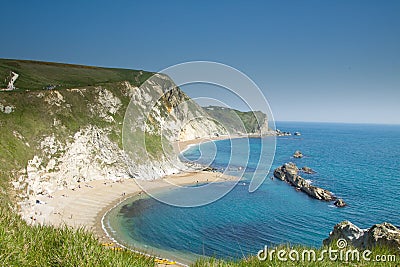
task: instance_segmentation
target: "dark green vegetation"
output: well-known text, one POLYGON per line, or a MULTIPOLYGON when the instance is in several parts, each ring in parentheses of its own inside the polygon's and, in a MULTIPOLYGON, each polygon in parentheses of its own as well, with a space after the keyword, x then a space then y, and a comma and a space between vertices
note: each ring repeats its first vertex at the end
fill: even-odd
POLYGON ((50 86, 56 86, 56 89, 84 87, 116 82, 125 81, 139 85, 149 78, 154 73, 133 70, 123 69, 104 68, 78 65, 55 63, 22 60, 0 59, 0 88, 7 88, 6 78, 11 71, 21 75, 15 82, 15 88, 22 90, 33 90, 44 89, 50 86))
MULTIPOLYGON (((92 234, 83 229, 75 230, 66 227, 59 229, 48 226, 29 226, 15 212, 15 194, 9 182, 18 178, 18 171, 26 167, 28 161, 35 155, 40 154, 40 142, 43 137, 54 134, 60 142, 68 141, 73 134, 84 126, 91 125, 109 129, 108 136, 121 147, 121 126, 129 100, 122 82, 127 80, 134 86, 140 85, 152 73, 127 70, 111 69, 51 63, 0 59, 0 88, 6 88, 5 79, 11 71, 17 72, 20 76, 15 84, 18 90, 9 92, 0 92, 0 104, 16 107, 10 114, 0 113, 0 266, 154 266, 154 260, 128 251, 113 251, 102 246, 92 234), (90 107, 95 104, 98 93, 96 88, 100 85, 121 100, 121 107, 117 113, 113 115, 115 122, 109 122, 91 115, 90 107), (55 84, 62 94, 64 104, 50 104, 46 99, 50 101, 58 100, 57 91, 42 89, 55 84), (78 88, 80 91, 72 91, 67 88, 78 88), (59 124, 55 125, 55 119, 59 124)), ((211 259, 199 260, 194 266, 289 266, 294 264, 287 262, 259 262, 255 257, 234 262, 211 259)), ((228 110, 226 116, 221 110, 217 113, 225 119, 225 124, 238 122, 232 120, 232 111, 241 118, 247 131, 251 132, 258 127, 253 125, 255 119, 254 114, 228 110)), ((146 139, 149 150, 156 154, 162 141, 149 134, 146 139)), ((342 263, 332 263, 326 261, 317 266, 342 266, 342 263)), ((373 253, 389 254, 387 250, 377 251, 373 253)), ((364 263, 356 265, 366 266, 374 264, 364 263)), ((356 264, 346 264, 352 267, 356 264)))
POLYGON ((209 106, 204 108, 204 109, 210 116, 214 118, 218 121, 230 128, 233 133, 237 132, 248 133, 257 133, 263 125, 264 121, 267 115, 259 111, 253 111, 244 112, 233 109, 223 107, 213 106, 209 106))

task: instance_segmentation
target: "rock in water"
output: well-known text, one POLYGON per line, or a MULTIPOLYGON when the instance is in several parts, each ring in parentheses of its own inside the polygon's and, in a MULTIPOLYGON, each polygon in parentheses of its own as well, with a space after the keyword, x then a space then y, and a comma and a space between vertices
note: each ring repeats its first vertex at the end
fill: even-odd
POLYGON ((337 199, 334 203, 335 206, 338 207, 345 207, 347 204, 342 200, 344 199, 337 199))
POLYGON ((345 239, 348 243, 356 248, 361 249, 370 249, 376 247, 385 247, 394 249, 400 252, 400 229, 389 223, 385 222, 381 224, 374 224, 371 228, 367 229, 361 229, 355 225, 348 221, 344 221, 336 225, 335 225, 333 230, 330 234, 328 238, 323 241, 323 244, 327 246, 339 239, 345 239))
POLYGON ((301 168, 302 172, 303 172, 307 174, 315 174, 315 171, 309 167, 305 166, 303 168, 302 166, 302 170, 301 168))
POLYGON ((279 179, 283 181, 285 180, 285 174, 280 167, 274 170, 274 177, 279 179))
POLYGON ((296 158, 302 158, 304 156, 301 151, 297 150, 294 154, 293 157, 296 158))
POLYGON ((299 170, 295 164, 290 162, 279 167, 274 170, 274 177, 275 177, 290 184, 300 190, 306 193, 312 197, 320 200, 331 201, 335 199, 334 195, 329 191, 319 187, 313 186, 306 180, 299 175, 298 174, 299 170))
POLYGON ((331 201, 335 199, 335 198, 331 192, 325 189, 314 186, 308 185, 310 186, 305 186, 301 187, 301 190, 306 193, 310 196, 317 199, 327 201, 331 201))
POLYGON ((355 225, 348 221, 344 221, 335 225, 333 231, 332 231, 327 239, 323 240, 323 244, 327 246, 331 244, 333 242, 335 242, 340 239, 344 239, 346 240, 354 246, 356 247, 360 246, 360 240, 366 230, 361 229, 355 225))

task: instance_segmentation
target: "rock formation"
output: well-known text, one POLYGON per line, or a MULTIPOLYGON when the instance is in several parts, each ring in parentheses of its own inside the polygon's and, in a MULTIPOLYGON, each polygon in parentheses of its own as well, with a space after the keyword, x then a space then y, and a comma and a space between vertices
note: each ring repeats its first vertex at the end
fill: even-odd
POLYGON ((371 228, 367 229, 361 229, 355 225, 348 221, 344 221, 336 225, 335 225, 333 230, 330 234, 328 238, 323 241, 323 245, 329 245, 333 242, 335 242, 339 239, 345 239, 348 243, 356 248, 361 249, 370 249, 376 247, 386 247, 394 249, 400 252, 400 229, 391 224, 386 222, 379 224, 374 224, 371 228))
POLYGON ((5 107, 1 102, 0 104, 0 111, 6 114, 9 114, 13 112, 15 107, 11 105, 9 106, 6 105, 5 107))
POLYGON ((347 205, 344 201, 344 200, 340 198, 338 199, 334 202, 334 205, 337 207, 345 207, 347 205))
POLYGON ((282 166, 277 168, 274 172, 274 176, 279 179, 288 183, 312 197, 321 200, 327 201, 331 201, 335 199, 335 196, 329 191, 312 185, 306 180, 299 175, 298 174, 299 170, 295 164, 290 162, 291 163, 286 163, 282 166))
MULTIPOLYGON (((33 207, 37 205, 35 195, 51 196, 56 190, 67 188, 72 189, 79 187, 81 183, 101 179, 118 180, 128 178, 152 180, 184 170, 190 167, 179 161, 175 153, 168 154, 173 142, 201 138, 207 138, 225 135, 232 130, 228 122, 211 116, 205 110, 192 100, 166 75, 154 74, 151 79, 143 79, 151 74, 140 72, 137 83, 127 80, 93 83, 89 85, 84 84, 76 87, 67 87, 77 79, 82 68, 75 68, 73 77, 63 76, 65 65, 50 64, 55 71, 60 73, 68 83, 55 80, 47 73, 39 73, 47 79, 45 84, 37 84, 32 90, 23 86, 24 92, 3 94, 0 100, 0 125, 15 125, 15 128, 3 132, 2 140, 15 144, 17 149, 10 151, 10 157, 0 159, 8 168, 4 175, 11 177, 11 182, 17 192, 16 196, 21 214, 25 218, 32 217, 33 207), (22 112, 17 119, 15 113, 28 107, 30 112, 22 112), (48 88, 46 84, 57 84, 61 88, 48 88), (129 141, 123 143, 122 136, 129 141), (36 134, 30 134, 33 128, 36 134)), ((258 124, 251 116, 246 125, 251 129, 260 131, 269 125, 266 116, 259 115, 263 118, 262 125, 258 124)), ((10 77, 5 79, 5 86, 11 81, 12 86, 19 75, 11 72, 10 77)), ((27 77, 25 69, 18 71, 20 77, 27 77)), ((93 69, 93 72, 102 71, 110 72, 111 70, 93 69)), ((118 72, 113 74, 110 78, 118 76, 118 72)), ((34 66, 42 63, 28 63, 34 66)), ((230 112, 230 108, 221 112, 230 112)), ((129 76, 120 76, 124 79, 129 76)))
POLYGON ((296 158, 302 158, 303 156, 302 152, 298 150, 294 153, 293 157, 296 158))
POLYGON ((301 168, 301 171, 307 174, 315 174, 315 171, 309 167, 305 166, 301 168))
POLYGON ((228 114, 238 114, 244 125, 242 132, 268 132, 268 117, 260 112, 241 112, 226 108, 221 109, 218 117, 214 117, 190 98, 166 75, 140 71, 111 69, 44 62, 9 60, 0 59, 0 71, 5 77, 1 77, 0 87, 11 92, 1 94, 0 105, 0 124, 2 131, 2 141, 13 145, 0 155, 1 168, 0 179, 10 180, 16 191, 15 197, 23 218, 30 217, 34 211, 33 207, 37 204, 35 195, 51 196, 56 190, 67 188, 74 189, 84 182, 101 179, 118 180, 128 178, 151 180, 160 178, 192 167, 179 161, 175 142, 193 139, 238 134, 238 128, 232 127, 228 114), (17 84, 19 92, 13 92, 17 84))
POLYGON ((8 77, 6 79, 7 84, 7 88, 3 90, 11 91, 16 89, 14 84, 17 79, 19 76, 20 75, 12 71, 10 71, 10 73, 8 77))
POLYGON ((278 129, 277 128, 275 132, 276 136, 291 136, 291 133, 290 132, 282 131, 278 129))

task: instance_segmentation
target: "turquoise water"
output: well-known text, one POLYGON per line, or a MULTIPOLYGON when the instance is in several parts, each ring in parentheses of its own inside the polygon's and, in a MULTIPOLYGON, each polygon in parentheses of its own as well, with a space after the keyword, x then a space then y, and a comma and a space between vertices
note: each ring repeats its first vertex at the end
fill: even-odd
MULTIPOLYGON (((400 126, 386 125, 366 125, 306 123, 277 123, 277 128, 289 132, 300 131, 302 136, 278 137, 275 158, 271 171, 286 162, 295 162, 299 167, 308 166, 318 172, 313 175, 303 175, 306 179, 310 179, 315 185, 328 189, 348 203, 347 207, 340 209, 335 207, 330 203, 315 200, 300 192, 282 181, 270 179, 272 171, 257 192, 249 193, 248 188, 241 183, 223 198, 211 204, 196 208, 180 208, 169 206, 149 198, 143 198, 132 204, 132 200, 123 203, 109 216, 108 223, 119 240, 127 244, 163 255, 168 251, 182 259, 193 259, 194 255, 204 255, 225 258, 235 258, 250 254, 254 254, 264 246, 285 243, 320 246, 335 224, 343 220, 348 220, 363 228, 385 221, 400 226, 400 126), (301 150, 306 157, 300 159, 295 159, 291 157, 296 150, 301 150)), ((224 168, 229 160, 229 150, 230 142, 236 146, 245 146, 246 139, 216 141, 217 153, 212 165, 217 168, 224 168)), ((245 177, 251 177, 258 159, 260 139, 249 139, 251 149, 245 177)), ((214 147, 209 144, 201 145, 201 154, 198 146, 185 151, 184 156, 188 159, 207 162, 208 149, 214 147)), ((235 168, 230 168, 231 173, 235 174, 235 168)), ((241 162, 236 162, 233 166, 240 166, 241 162)), ((219 184, 218 186, 230 186, 227 184, 219 184)))

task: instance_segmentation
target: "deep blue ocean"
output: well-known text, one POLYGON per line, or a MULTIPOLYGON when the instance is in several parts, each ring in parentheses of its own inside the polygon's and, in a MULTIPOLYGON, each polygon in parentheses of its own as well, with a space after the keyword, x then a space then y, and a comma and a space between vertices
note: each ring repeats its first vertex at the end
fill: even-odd
MULTIPOLYGON (((161 255, 190 260, 199 255, 214 256, 224 258, 236 258, 255 253, 266 245, 287 244, 301 244, 318 247, 337 223, 347 219, 362 228, 367 228, 376 223, 389 222, 400 227, 400 125, 380 125, 282 122, 277 124, 277 128, 291 132, 300 131, 302 136, 277 137, 276 155, 270 173, 266 173, 266 179, 259 189, 252 193, 248 193, 248 187, 241 182, 227 195, 214 203, 196 208, 179 208, 170 206, 149 198, 134 199, 124 202, 106 217, 106 223, 119 241, 137 248, 161 255), (346 201, 348 206, 344 208, 337 208, 330 202, 319 201, 310 197, 277 179, 270 179, 275 168, 290 160, 300 167, 308 166, 315 170, 317 174, 301 176, 312 181, 315 185, 329 190, 346 201), (292 154, 298 149, 306 156, 301 159, 293 159, 292 154)), ((240 147, 247 139, 215 141, 217 153, 212 165, 219 169, 227 166, 229 159, 229 148, 231 144, 240 147)), ((244 177, 250 177, 258 159, 260 139, 250 139, 250 159, 244 177)), ((199 147, 195 146, 183 152, 186 158, 201 161, 199 147)), ((210 143, 201 145, 201 155, 206 156, 210 143)))

